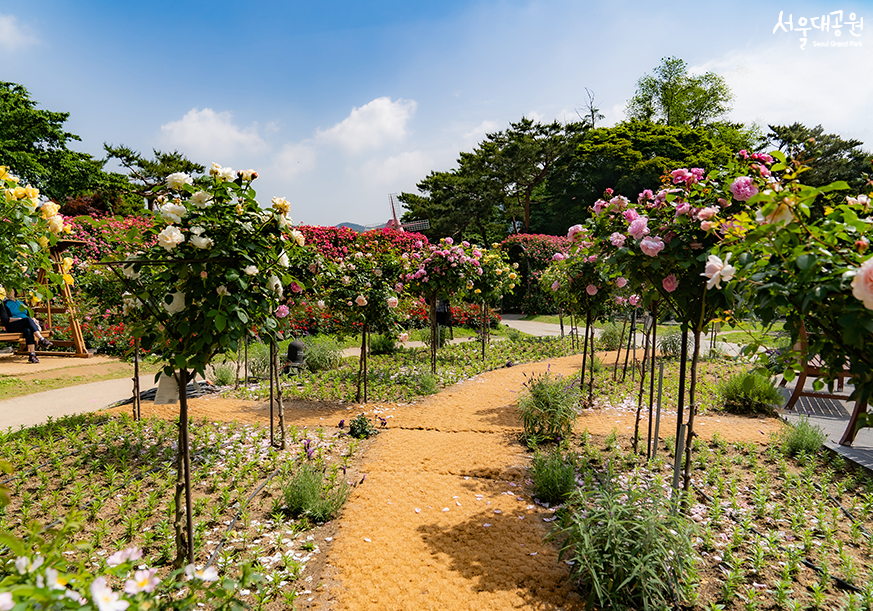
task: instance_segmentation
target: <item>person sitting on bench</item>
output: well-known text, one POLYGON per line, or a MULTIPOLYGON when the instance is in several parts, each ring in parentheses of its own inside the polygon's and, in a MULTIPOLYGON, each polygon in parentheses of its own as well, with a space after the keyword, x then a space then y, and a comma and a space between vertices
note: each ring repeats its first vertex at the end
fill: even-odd
POLYGON ((38 363, 35 347, 37 340, 40 347, 47 348, 53 344, 40 333, 41 329, 37 321, 28 315, 26 306, 16 298, 15 289, 10 289, 6 298, 0 305, 0 321, 7 332, 18 332, 24 335, 30 363, 38 363))

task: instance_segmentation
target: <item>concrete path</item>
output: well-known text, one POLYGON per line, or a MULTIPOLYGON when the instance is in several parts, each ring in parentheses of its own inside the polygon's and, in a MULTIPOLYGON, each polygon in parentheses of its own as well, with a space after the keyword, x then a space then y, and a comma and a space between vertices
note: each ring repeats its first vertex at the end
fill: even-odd
MULTIPOLYGON (((131 397, 133 393, 133 383, 131 378, 95 382, 42 392, 0 401, 0 430, 30 426, 42 423, 51 418, 56 419, 65 416, 96 411, 116 402, 131 397)), ((140 376, 140 387, 145 390, 154 386, 154 374, 140 376)))

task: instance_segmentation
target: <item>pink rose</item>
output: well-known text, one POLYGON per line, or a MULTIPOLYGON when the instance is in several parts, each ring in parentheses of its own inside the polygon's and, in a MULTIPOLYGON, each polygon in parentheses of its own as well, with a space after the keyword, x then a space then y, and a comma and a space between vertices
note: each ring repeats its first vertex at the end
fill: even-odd
POLYGON ((701 230, 705 231, 709 231, 713 226, 713 223, 709 221, 701 221, 700 226, 701 230))
POLYGON ((697 216, 699 220, 709 220, 718 213, 718 209, 711 207, 706 207, 698 211, 697 216))
POLYGON ((399 336, 399 340, 404 343, 408 341, 409 335, 405 332, 401 332, 399 336))
POLYGON ((590 284, 586 287, 586 291, 588 295, 593 296, 598 292, 598 288, 594 285, 590 284))
POLYGON ((669 293, 673 292, 677 289, 679 284, 678 280, 673 273, 662 280, 662 285, 664 289, 669 293))
POLYGON ((617 296, 615 299, 615 303, 620 306, 625 304, 627 301, 627 299, 623 297, 617 296))
POLYGON ((557 261, 555 262, 561 261, 565 258, 563 254, 561 253, 555 253, 552 257, 552 261, 557 261))
POLYGON ((740 201, 747 201, 758 193, 758 189, 751 177, 743 176, 736 179, 730 186, 730 190, 734 198, 740 201))
POLYGON ((573 242, 581 241, 584 237, 586 230, 581 224, 573 225, 568 231, 568 235, 567 236, 570 241, 573 242))
POLYGON ((626 240, 626 236, 617 232, 613 232, 610 236, 609 240, 612 245, 618 247, 623 247, 626 240))
POLYGON ((637 295, 631 295, 628 299, 628 303, 633 306, 637 306, 638 305, 640 301, 640 297, 637 295))
POLYGON ((599 198, 594 204, 592 209, 595 215, 599 215, 607 206, 607 202, 599 198))
POLYGON ((676 216, 684 215, 689 213, 691 208, 690 204, 686 202, 682 202, 676 206, 675 212, 676 216))
POLYGON ((853 296, 862 301, 867 309, 873 310, 873 258, 869 258, 863 263, 858 270, 851 283, 852 291, 853 296))
POLYGON ((560 288, 560 284, 559 281, 555 280, 551 286, 552 291, 555 292, 560 288))
POLYGON ((640 247, 643 253, 649 256, 656 257, 665 246, 664 242, 660 237, 656 236, 653 238, 646 235, 640 243, 640 247))
POLYGON ((616 280, 616 284, 618 288, 622 288, 626 286, 628 282, 624 277, 620 277, 616 280))
POLYGON ((639 240, 650 232, 647 226, 648 221, 648 217, 639 217, 631 222, 628 229, 629 234, 635 239, 639 240))
POLYGON ((655 197, 653 193, 650 189, 646 189, 640 193, 639 193, 637 202, 642 205, 647 201, 651 200, 655 197))
POLYGON ((629 200, 623 196, 617 196, 610 199, 609 203, 612 209, 616 211, 621 211, 625 209, 629 203, 629 200))
POLYGON ((626 222, 630 223, 641 217, 635 209, 628 209, 630 210, 625 210, 622 214, 626 222))
POLYGON ((275 314, 277 318, 284 318, 288 316, 290 312, 289 308, 285 304, 278 306, 277 310, 276 310, 275 314))

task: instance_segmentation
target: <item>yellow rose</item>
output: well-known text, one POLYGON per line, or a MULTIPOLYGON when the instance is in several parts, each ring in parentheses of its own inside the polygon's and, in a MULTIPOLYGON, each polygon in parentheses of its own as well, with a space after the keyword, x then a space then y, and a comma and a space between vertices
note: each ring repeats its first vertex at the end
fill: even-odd
POLYGON ((62 275, 62 277, 65 283, 68 285, 72 286, 74 283, 74 279, 70 274, 66 273, 62 275))
POLYGON ((49 229, 52 233, 57 234, 64 229, 63 220, 60 216, 55 215, 48 219, 48 225, 49 229))
POLYGON ((27 198, 34 200, 38 199, 39 195, 39 190, 31 186, 32 185, 28 185, 24 188, 27 198))
POLYGON ((19 186, 12 189, 12 195, 14 199, 18 200, 22 199, 26 196, 27 192, 25 188, 19 186))
MULTIPOLYGON (((0 301, 5 300, 7 295, 6 289, 1 284, 0 286, 0 301)), ((5 168, 0 167, 0 171, 5 171, 5 168)))
POLYGON ((481 290, 477 288, 478 289, 475 289, 474 293, 476 294, 480 294, 481 292, 481 290))
POLYGON ((60 208, 59 205, 53 202, 46 202, 40 209, 41 215, 43 219, 47 220, 56 216, 60 208))
POLYGON ((44 236, 40 236, 37 240, 41 248, 47 248, 49 244, 49 239, 44 236))
POLYGON ((73 262, 72 258, 68 257, 64 257, 62 261, 62 269, 64 273, 68 273, 71 269, 73 264, 73 262))
POLYGON ((517 278, 517 274, 513 273, 510 273, 509 275, 509 279, 511 280, 515 280, 517 278))
POLYGON ((65 225, 63 228, 63 233, 68 234, 72 233, 71 232, 71 226, 69 225, 65 225))

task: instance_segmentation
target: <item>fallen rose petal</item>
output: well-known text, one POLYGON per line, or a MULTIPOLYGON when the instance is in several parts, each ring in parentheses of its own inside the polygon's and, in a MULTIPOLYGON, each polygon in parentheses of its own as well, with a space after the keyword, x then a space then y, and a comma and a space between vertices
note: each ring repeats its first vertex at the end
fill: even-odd
POLYGON ((421 509, 419 508, 415 508, 415 513, 420 513, 421 511, 421 509))

